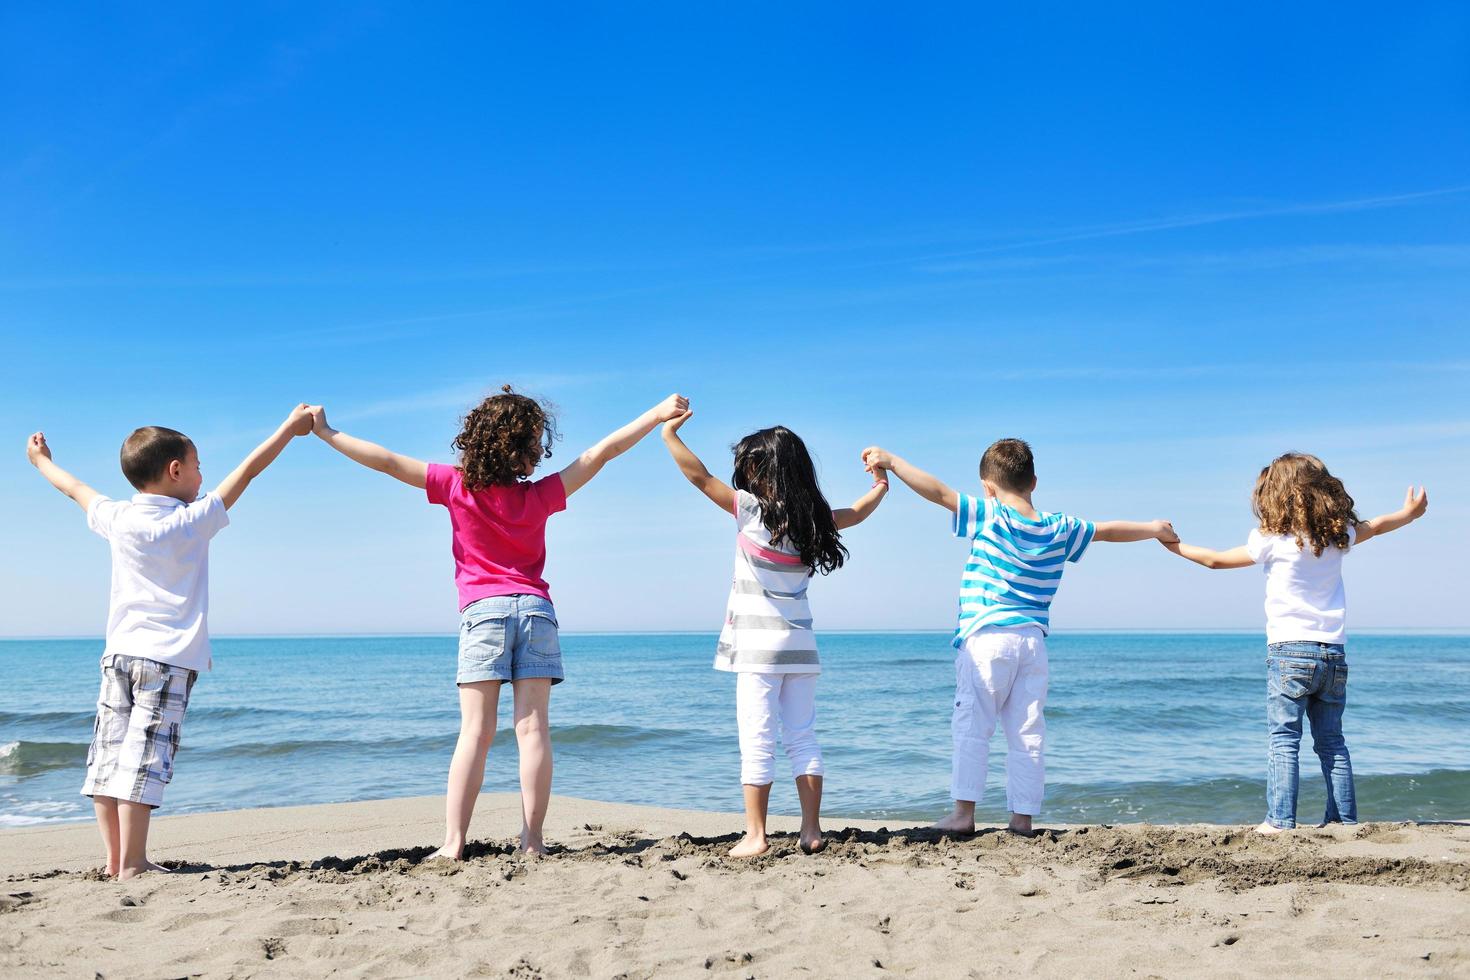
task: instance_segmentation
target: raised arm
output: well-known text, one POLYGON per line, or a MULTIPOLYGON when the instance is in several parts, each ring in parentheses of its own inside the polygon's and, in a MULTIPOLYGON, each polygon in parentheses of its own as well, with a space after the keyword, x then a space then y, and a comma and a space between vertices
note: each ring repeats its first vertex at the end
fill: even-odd
POLYGON ((292 438, 309 434, 312 430, 313 419, 310 406, 303 403, 295 408, 281 424, 273 435, 256 447, 215 489, 227 509, 232 507, 255 477, 259 476, 279 455, 292 438))
POLYGON ((312 418, 311 431, 330 446, 361 465, 386 474, 413 487, 424 489, 427 481, 427 462, 392 452, 377 444, 335 430, 328 424, 323 406, 312 406, 310 410, 312 418))
POLYGON ((849 507, 833 509, 832 514, 837 528, 841 530, 854 526, 862 522, 875 511, 890 488, 886 470, 875 468, 874 477, 874 486, 849 507))
POLYGON ((905 460, 875 446, 864 450, 862 457, 865 467, 871 472, 882 470, 889 471, 922 497, 953 512, 957 512, 959 497, 957 492, 934 476, 912 465, 905 460))
POLYGON ((1372 538, 1398 529, 1423 516, 1427 509, 1427 491, 1422 487, 1416 492, 1411 485, 1406 492, 1404 504, 1399 510, 1361 522, 1356 525, 1355 544, 1360 544, 1372 538))
POLYGON ((674 460, 685 477, 710 500, 728 515, 733 514, 735 503, 735 492, 730 486, 711 474, 701 461, 687 446, 678 435, 678 431, 694 412, 686 410, 677 417, 665 422, 662 432, 664 442, 674 460))
POLYGON ((592 479, 608 461, 624 453, 643 438, 659 424, 679 416, 688 410, 688 400, 681 395, 673 394, 632 421, 602 439, 561 471, 565 493, 569 496, 592 479))
POLYGON ((1179 539, 1169 521, 1157 520, 1148 522, 1112 521, 1096 522, 1093 540, 1103 542, 1133 542, 1154 539, 1167 543, 1179 542, 1179 539))
POLYGON ((30 436, 27 445, 27 458, 56 489, 77 503, 84 511, 88 510, 93 499, 99 496, 98 492, 62 468, 54 462, 43 433, 38 432, 30 436))
POLYGON ((1219 551, 1180 542, 1176 539, 1172 541, 1160 540, 1163 547, 1177 555, 1209 569, 1232 569, 1252 566, 1254 562, 1245 546, 1240 546, 1223 551, 1219 551))

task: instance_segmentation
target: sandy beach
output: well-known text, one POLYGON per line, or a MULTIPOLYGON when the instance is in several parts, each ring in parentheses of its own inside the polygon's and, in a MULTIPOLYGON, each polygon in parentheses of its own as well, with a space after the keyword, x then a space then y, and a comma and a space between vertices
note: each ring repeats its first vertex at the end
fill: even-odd
MULTIPOLYGON (((828 821, 830 848, 818 856, 801 855, 790 836, 779 836, 768 857, 736 863, 723 856, 741 822, 736 816, 556 798, 547 827, 557 853, 539 860, 511 853, 518 798, 502 793, 481 801, 469 860, 459 866, 423 861, 440 834, 440 799, 424 798, 166 817, 154 821, 154 858, 178 870, 119 884, 99 877, 94 827, 83 825, 13 829, 0 834, 0 972, 8 977, 349 976, 643 977, 654 976, 1243 976, 1309 972, 1337 976, 1465 976, 1470 965, 1470 824, 1373 824, 1260 838, 1242 827, 1137 825, 1054 828, 1031 840, 991 830, 963 839, 907 828, 828 821)), ((778 831, 795 830, 790 818, 774 821, 778 831)))

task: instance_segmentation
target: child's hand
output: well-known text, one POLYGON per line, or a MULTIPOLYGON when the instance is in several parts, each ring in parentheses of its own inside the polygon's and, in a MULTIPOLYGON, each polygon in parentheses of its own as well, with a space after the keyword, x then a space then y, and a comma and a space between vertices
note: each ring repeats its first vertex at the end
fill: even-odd
POLYGON ((664 422, 663 429, 663 434, 666 436, 674 435, 694 414, 692 410, 688 409, 686 404, 686 409, 677 415, 664 422))
POLYGON ((286 420, 286 424, 293 436, 304 436, 309 434, 313 431, 314 423, 314 418, 311 406, 301 402, 291 412, 286 420))
POLYGON ((1174 554, 1181 555, 1181 544, 1176 536, 1176 540, 1170 541, 1159 539, 1161 546, 1174 554))
POLYGON ((888 472, 880 468, 874 468, 869 471, 873 478, 873 487, 880 488, 880 493, 886 493, 889 488, 888 472))
POLYGON ((1163 520, 1153 521, 1154 536, 1162 543, 1166 545, 1173 544, 1177 545, 1180 540, 1177 534, 1174 530, 1171 522, 1163 520))
POLYGON ((873 446, 863 450, 862 459, 866 470, 875 476, 879 476, 879 471, 892 470, 893 460, 891 454, 877 446, 873 446))
POLYGON ((43 433, 37 432, 28 438, 26 453, 28 460, 34 465, 39 465, 38 460, 43 457, 49 460, 52 455, 43 433))
POLYGON ((327 421, 324 406, 320 405, 309 406, 309 410, 312 422, 311 431, 320 436, 324 436, 328 434, 332 431, 327 421))
POLYGON ((1406 493, 1403 511, 1409 520, 1415 520, 1424 515, 1427 509, 1427 490, 1421 486, 1416 494, 1411 484, 1406 493))
POLYGON ((689 412, 689 400, 681 395, 676 393, 670 395, 653 409, 657 422, 667 422, 675 419, 689 412))

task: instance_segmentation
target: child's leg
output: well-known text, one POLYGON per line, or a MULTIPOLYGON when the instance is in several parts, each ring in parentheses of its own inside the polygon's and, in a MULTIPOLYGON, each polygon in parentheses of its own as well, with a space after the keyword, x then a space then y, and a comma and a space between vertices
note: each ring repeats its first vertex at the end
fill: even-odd
POLYGON ((1044 756, 1045 719, 1044 711, 1049 679, 1048 658, 1044 640, 1038 637, 1020 639, 1021 651, 1016 677, 999 713, 1008 744, 1006 767, 1008 808, 1011 812, 1010 829, 1024 833, 1032 831, 1032 817, 1039 815, 1044 794, 1045 769, 1044 756))
POLYGON ((527 852, 545 853, 542 831, 551 789, 553 770, 553 756, 548 722, 549 695, 552 685, 551 678, 527 678, 513 682, 514 704, 514 719, 520 759, 520 776, 523 816, 520 847, 527 852))
POLYGON ((1267 701, 1268 735, 1267 796, 1268 812, 1266 820, 1259 830, 1268 831, 1295 828, 1298 791, 1298 757, 1306 692, 1311 690, 1316 665, 1308 661, 1286 660, 1274 656, 1268 659, 1268 697, 1267 701))
POLYGON ((474 807, 483 782, 485 760, 496 730, 497 708, 501 680, 459 684, 461 727, 449 770, 446 797, 446 830, 444 844, 433 856, 457 859, 461 857, 474 807))
POLYGON ((815 735, 815 690, 818 674, 782 674, 779 698, 782 743, 788 756, 796 783, 802 811, 802 826, 799 839, 801 848, 808 854, 820 850, 823 844, 820 822, 820 808, 822 792, 823 764, 820 746, 815 735))
POLYGON ((101 669, 101 680, 93 737, 88 750, 86 775, 81 793, 92 798, 106 856, 105 870, 108 876, 117 876, 122 854, 118 820, 117 799, 106 792, 117 771, 133 705, 131 683, 127 670, 120 666, 118 658, 106 658, 101 669))
POLYGON ((150 805, 124 800, 116 800, 121 852, 121 859, 118 872, 118 880, 127 880, 148 870, 165 870, 147 861, 146 848, 152 809, 150 805))
POLYGON ((121 850, 118 805, 118 801, 112 797, 93 796, 94 809, 104 845, 106 856, 105 872, 109 877, 118 875, 121 860, 121 850))
POLYGON ((989 741, 994 731, 1000 705, 1009 692, 1015 676, 1016 662, 1001 646, 1008 638, 998 634, 977 633, 968 638, 957 655, 955 705, 952 717, 953 754, 951 792, 956 805, 949 816, 933 825, 937 829, 973 833, 975 803, 982 798, 988 766, 989 741))
POLYGON ((1327 674, 1321 689, 1308 701, 1307 711, 1313 738, 1314 750, 1318 756, 1325 781, 1327 797, 1324 823, 1356 824, 1357 820, 1354 784, 1350 756, 1341 731, 1341 721, 1345 706, 1347 667, 1345 663, 1331 661, 1324 667, 1327 674))
POLYGON ((774 775, 775 730, 779 713, 779 698, 782 675, 741 671, 737 673, 736 703, 741 757, 741 775, 747 823, 745 836, 728 853, 734 857, 756 856, 768 850, 766 823, 770 788, 774 775))

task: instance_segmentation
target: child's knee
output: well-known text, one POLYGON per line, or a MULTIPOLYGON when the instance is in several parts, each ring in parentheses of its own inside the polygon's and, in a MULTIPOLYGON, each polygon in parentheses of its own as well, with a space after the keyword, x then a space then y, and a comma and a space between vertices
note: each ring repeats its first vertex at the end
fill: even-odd
POLYGON ((518 739, 549 739, 549 730, 546 718, 542 715, 533 715, 518 719, 515 723, 515 731, 518 739))

